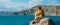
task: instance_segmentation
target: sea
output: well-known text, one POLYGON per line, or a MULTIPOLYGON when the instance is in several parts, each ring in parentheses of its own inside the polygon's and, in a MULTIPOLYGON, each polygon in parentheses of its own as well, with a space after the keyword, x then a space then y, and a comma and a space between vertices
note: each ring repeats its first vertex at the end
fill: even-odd
MULTIPOLYGON (((34 15, 23 15, 11 16, 0 15, 0 25, 29 25, 30 21, 32 21, 34 19, 34 15)), ((54 24, 56 25, 60 25, 60 16, 44 16, 44 18, 48 18, 52 19, 54 24)))

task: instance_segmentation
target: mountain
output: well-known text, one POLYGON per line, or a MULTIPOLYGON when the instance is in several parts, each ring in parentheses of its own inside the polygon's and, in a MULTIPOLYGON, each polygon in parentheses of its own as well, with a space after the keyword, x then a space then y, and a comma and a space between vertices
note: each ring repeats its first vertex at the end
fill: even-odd
POLYGON ((35 6, 31 8, 30 8, 27 10, 23 10, 16 12, 10 12, 6 11, 0 12, 0 14, 3 13, 4 14, 15 15, 34 15, 34 14, 36 10, 36 8, 40 6, 42 10, 43 10, 45 15, 55 16, 59 16, 60 14, 60 6, 56 6, 52 5, 51 6, 43 5, 39 5, 35 6))

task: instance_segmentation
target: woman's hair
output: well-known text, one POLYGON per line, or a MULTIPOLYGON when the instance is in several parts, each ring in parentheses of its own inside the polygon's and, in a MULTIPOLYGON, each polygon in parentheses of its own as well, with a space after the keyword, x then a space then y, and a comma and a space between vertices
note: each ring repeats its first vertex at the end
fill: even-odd
POLYGON ((37 8, 41 10, 41 7, 37 7, 37 8))

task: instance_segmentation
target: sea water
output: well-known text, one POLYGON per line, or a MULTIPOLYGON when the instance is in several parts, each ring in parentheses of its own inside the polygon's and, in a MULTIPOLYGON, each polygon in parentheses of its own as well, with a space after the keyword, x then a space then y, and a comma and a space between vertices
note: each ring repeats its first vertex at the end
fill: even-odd
MULTIPOLYGON (((29 25, 30 21, 32 21, 34 19, 34 15, 25 15, 13 16, 6 16, 0 15, 0 25, 29 25)), ((52 19, 55 25, 60 25, 60 16, 45 16, 45 18, 49 18, 52 19)))

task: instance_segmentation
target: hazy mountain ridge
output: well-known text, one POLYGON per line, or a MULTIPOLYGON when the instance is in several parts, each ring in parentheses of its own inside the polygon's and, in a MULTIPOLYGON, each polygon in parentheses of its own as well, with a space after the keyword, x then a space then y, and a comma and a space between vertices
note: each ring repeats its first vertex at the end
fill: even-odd
MULTIPOLYGON (((43 12, 44 10, 45 15, 49 15, 56 16, 58 15, 59 17, 60 13, 60 6, 47 6, 45 5, 40 7, 42 7, 43 12)), ((30 15, 34 14, 35 10, 36 12, 36 7, 40 6, 40 5, 36 6, 35 6, 27 10, 24 10, 16 12, 8 12, 6 11, 0 12, 0 14, 4 14, 7 15, 5 14, 14 15, 30 15)))

